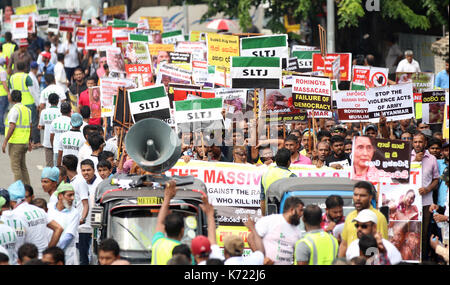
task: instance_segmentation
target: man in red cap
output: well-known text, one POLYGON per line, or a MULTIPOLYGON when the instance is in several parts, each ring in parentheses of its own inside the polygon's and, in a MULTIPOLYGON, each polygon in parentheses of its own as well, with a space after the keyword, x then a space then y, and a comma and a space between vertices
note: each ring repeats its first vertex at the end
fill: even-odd
POLYGON ((27 39, 20 39, 19 44, 19 49, 12 54, 10 59, 8 63, 8 74, 12 75, 14 73, 18 72, 17 67, 17 62, 25 62, 25 64, 26 68, 25 73, 29 73, 30 65, 33 60, 31 55, 28 51, 27 49, 28 47, 28 43, 27 39))
POLYGON ((44 88, 48 87, 45 81, 45 74, 54 74, 54 69, 55 65, 50 61, 51 59, 51 53, 47 51, 43 51, 45 52, 41 52, 42 59, 42 63, 39 64, 38 77, 40 84, 43 88, 44 88))

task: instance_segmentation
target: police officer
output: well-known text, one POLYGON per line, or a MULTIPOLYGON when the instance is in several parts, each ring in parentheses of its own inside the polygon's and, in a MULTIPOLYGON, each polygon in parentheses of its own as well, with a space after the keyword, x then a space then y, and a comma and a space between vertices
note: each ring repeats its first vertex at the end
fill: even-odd
POLYGON ((13 90, 11 93, 12 107, 8 114, 5 124, 5 139, 2 146, 3 153, 5 153, 7 144, 9 143, 9 148, 8 153, 10 157, 11 168, 15 178, 15 181, 22 180, 24 184, 30 184, 29 174, 27 169, 25 156, 27 151, 31 151, 32 149, 30 137, 32 121, 31 110, 29 109, 21 103, 22 99, 22 93, 18 90, 13 90))
POLYGON ((291 161, 291 153, 287 148, 283 148, 278 150, 275 157, 276 165, 271 167, 266 171, 262 177, 261 182, 261 192, 260 197, 262 214, 265 215, 266 193, 267 190, 273 182, 283 178, 294 177, 297 176, 288 169, 290 165, 291 161))
POLYGON ((294 259, 298 265, 332 265, 338 254, 338 241, 330 234, 325 232, 320 226, 322 213, 320 207, 316 205, 307 205, 304 210, 303 216, 303 220, 307 234, 295 244, 294 259))

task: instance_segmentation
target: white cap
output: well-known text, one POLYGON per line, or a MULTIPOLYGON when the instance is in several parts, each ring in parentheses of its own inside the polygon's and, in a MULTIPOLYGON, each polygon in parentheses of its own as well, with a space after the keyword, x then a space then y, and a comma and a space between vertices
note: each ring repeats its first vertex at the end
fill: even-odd
POLYGON ((360 211, 356 218, 354 218, 352 222, 356 221, 361 223, 372 222, 376 224, 377 224, 377 216, 374 212, 369 209, 363 209, 365 210, 360 211))

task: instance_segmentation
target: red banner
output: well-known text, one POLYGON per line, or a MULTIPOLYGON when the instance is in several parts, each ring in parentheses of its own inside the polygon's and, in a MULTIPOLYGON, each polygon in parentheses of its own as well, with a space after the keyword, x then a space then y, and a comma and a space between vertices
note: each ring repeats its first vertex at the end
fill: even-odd
POLYGON ((102 47, 108 47, 112 45, 113 44, 112 27, 87 27, 86 38, 86 49, 96 49, 102 47))
POLYGON ((333 74, 332 65, 334 59, 340 56, 340 81, 351 81, 351 65, 352 67, 351 60, 352 58, 350 53, 327 54, 324 59, 320 53, 313 53, 313 72, 318 71, 324 72, 324 76, 332 78, 333 74))

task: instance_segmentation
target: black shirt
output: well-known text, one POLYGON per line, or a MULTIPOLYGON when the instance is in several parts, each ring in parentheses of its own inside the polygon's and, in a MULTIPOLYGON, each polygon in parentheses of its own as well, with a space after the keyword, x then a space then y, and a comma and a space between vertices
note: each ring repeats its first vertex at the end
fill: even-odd
POLYGON ((326 156, 325 163, 326 166, 330 166, 330 164, 336 164, 334 163, 340 164, 344 166, 346 165, 350 166, 351 164, 351 160, 348 154, 344 152, 342 152, 342 153, 339 157, 335 157, 335 153, 333 153, 327 157, 326 156))

